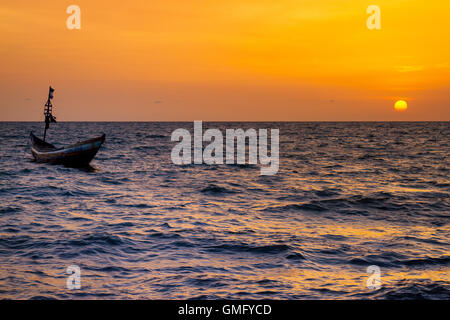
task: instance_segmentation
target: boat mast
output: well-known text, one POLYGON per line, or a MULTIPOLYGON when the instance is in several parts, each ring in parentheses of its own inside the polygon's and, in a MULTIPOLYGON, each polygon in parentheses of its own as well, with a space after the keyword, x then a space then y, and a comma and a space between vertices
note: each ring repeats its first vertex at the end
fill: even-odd
POLYGON ((45 105, 44 111, 45 121, 45 127, 44 132, 43 141, 45 141, 47 128, 48 129, 49 129, 49 125, 51 122, 56 123, 56 116, 55 118, 52 114, 52 106, 51 99, 53 98, 53 94, 54 90, 50 85, 49 90, 48 99, 45 105))

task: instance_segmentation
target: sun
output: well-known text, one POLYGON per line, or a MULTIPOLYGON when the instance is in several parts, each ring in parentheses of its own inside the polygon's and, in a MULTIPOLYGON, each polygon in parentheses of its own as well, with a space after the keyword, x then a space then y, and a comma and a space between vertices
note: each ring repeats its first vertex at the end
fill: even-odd
POLYGON ((395 103, 394 107, 396 111, 406 111, 407 109, 407 102, 403 100, 399 100, 395 103))

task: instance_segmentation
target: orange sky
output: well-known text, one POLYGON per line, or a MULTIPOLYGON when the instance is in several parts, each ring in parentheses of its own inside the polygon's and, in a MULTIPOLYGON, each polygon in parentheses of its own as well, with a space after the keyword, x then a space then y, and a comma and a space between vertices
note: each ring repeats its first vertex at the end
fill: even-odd
POLYGON ((41 120, 49 84, 55 88, 55 114, 60 121, 105 120, 123 121, 234 120, 278 121, 405 120, 437 120, 450 121, 450 1, 394 0, 363 1, 359 0, 232 0, 222 1, 200 0, 57 1, 1 0, 0 8, 0 120, 41 120), (67 30, 66 25, 66 7, 75 3, 81 7, 81 30, 67 30), (381 7, 381 30, 368 30, 366 9, 371 3, 381 7), (394 112, 394 102, 399 99, 408 101, 408 111, 394 112))

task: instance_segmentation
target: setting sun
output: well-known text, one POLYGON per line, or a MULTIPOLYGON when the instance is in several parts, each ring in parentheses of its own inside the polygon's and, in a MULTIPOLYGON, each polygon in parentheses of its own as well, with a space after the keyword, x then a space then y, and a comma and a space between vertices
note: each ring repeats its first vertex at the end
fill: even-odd
POLYGON ((407 102, 403 100, 398 100, 395 104, 394 108, 395 108, 396 111, 406 111, 407 109, 407 102))

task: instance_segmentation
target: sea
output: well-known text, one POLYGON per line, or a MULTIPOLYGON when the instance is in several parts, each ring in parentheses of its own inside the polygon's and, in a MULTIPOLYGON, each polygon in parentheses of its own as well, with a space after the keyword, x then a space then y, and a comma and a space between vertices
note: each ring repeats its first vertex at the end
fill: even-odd
POLYGON ((260 165, 241 165, 173 164, 170 155, 176 143, 171 141, 171 133, 181 127, 193 132, 193 122, 64 122, 52 124, 46 139, 59 147, 106 133, 106 141, 89 167, 79 169, 33 162, 30 152, 29 132, 42 136, 44 124, 40 122, 0 122, 0 299, 450 299, 450 176, 449 172, 450 122, 203 122, 203 129, 279 129, 279 172, 274 175, 260 175, 260 165))

